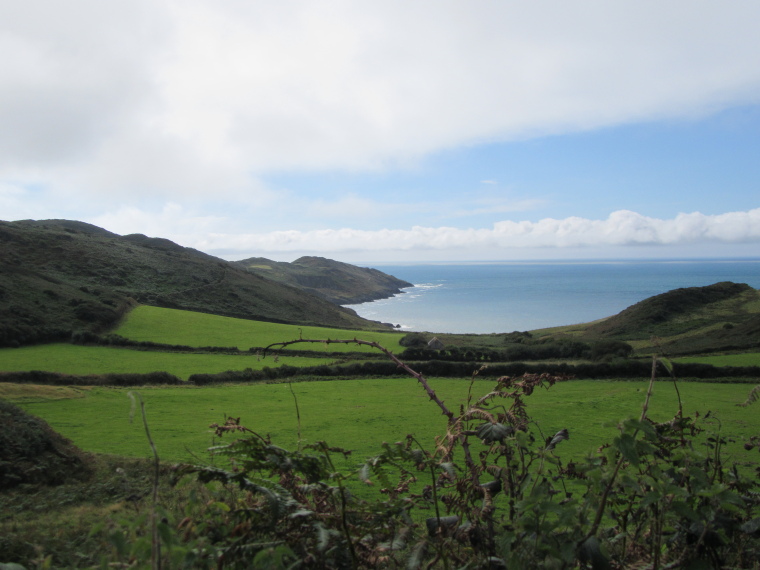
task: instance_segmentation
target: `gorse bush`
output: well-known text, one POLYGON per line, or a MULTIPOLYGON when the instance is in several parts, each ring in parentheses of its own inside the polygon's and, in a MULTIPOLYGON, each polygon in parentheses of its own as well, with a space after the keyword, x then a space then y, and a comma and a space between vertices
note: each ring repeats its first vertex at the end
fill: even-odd
MULTIPOLYGON (((709 415, 688 417, 679 405, 670 421, 655 424, 647 415, 657 363, 652 364, 650 385, 639 417, 620 422, 617 436, 590 456, 563 462, 555 452, 573 433, 572 425, 546 435, 531 418, 528 402, 532 393, 568 379, 565 375, 537 374, 498 377, 492 390, 479 398, 473 394, 474 376, 467 402, 457 410, 448 409, 422 375, 376 344, 354 340, 377 348, 386 353, 395 366, 414 377, 445 418, 441 434, 434 442, 418 441, 412 434, 397 443, 384 443, 379 453, 354 469, 339 468, 348 451, 320 442, 287 451, 233 417, 213 426, 218 436, 237 438, 212 448, 213 464, 185 466, 179 472, 209 484, 214 497, 189 504, 180 521, 167 515, 158 527, 163 553, 152 561, 155 568, 162 560, 177 567, 260 568, 720 568, 756 568, 760 553, 760 498, 757 475, 723 460, 720 423, 709 415), (369 486, 358 494, 358 485, 369 486)), ((123 564, 135 559, 135 552, 123 542, 119 549, 123 564)), ((759 449, 755 438, 745 445, 749 453, 759 449)), ((757 390, 752 392, 745 405, 757 401, 757 390)))

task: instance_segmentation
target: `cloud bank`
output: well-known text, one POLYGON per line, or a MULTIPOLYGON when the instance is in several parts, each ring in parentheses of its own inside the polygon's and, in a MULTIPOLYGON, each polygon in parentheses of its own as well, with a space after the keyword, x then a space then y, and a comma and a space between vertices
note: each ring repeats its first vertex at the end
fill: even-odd
POLYGON ((548 3, 434 0, 369 2, 292 0, 246 3, 233 0, 140 0, 118 4, 85 0, 0 2, 0 49, 7 55, 0 63, 0 179, 23 186, 37 185, 62 201, 71 196, 147 197, 161 195, 168 200, 214 192, 217 197, 245 200, 260 196, 255 177, 262 172, 307 169, 369 169, 407 163, 429 153, 462 145, 576 131, 648 119, 693 116, 736 104, 757 102, 760 89, 759 36, 760 4, 694 0, 663 3, 650 0, 611 2, 592 0, 548 3))
POLYGON ((235 252, 283 253, 302 252, 317 254, 331 254, 358 251, 419 252, 421 256, 430 250, 469 251, 501 250, 505 254, 516 249, 537 248, 583 248, 615 246, 675 246, 691 244, 760 243, 760 208, 745 212, 734 212, 717 215, 705 215, 698 212, 678 215, 671 219, 658 219, 623 210, 614 212, 605 220, 595 220, 578 217, 562 219, 545 219, 535 222, 501 221, 489 229, 462 229, 447 227, 414 227, 408 230, 391 230, 369 231, 350 229, 307 231, 280 231, 261 234, 234 234, 213 233, 191 245, 205 251, 225 252, 228 257, 234 257, 235 252))

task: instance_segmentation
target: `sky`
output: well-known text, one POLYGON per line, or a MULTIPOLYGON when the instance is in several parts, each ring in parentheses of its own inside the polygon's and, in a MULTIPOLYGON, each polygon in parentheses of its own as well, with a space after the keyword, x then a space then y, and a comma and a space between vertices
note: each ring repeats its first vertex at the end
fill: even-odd
POLYGON ((760 3, 751 1, 454 0, 258 0, 67 0, 0 0, 0 191, 0 220, 74 218, 123 234, 138 233, 165 238, 233 261, 259 255, 284 262, 312 254, 354 263, 646 258, 760 258, 760 3))

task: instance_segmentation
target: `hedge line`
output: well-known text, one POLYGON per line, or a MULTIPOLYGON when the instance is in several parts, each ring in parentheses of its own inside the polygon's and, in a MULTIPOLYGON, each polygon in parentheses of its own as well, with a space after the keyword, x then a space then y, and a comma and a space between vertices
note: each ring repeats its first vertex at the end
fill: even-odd
MULTIPOLYGON (((434 360, 407 363, 414 369, 428 377, 469 378, 477 369, 479 378, 493 378, 503 376, 519 376, 525 373, 541 373, 562 374, 583 379, 636 379, 649 378, 651 371, 651 363, 646 361, 622 360, 618 362, 587 364, 540 364, 518 363, 490 364, 484 367, 479 363, 450 362, 434 360)), ((296 367, 285 365, 273 368, 234 370, 213 374, 192 374, 187 383, 196 385, 266 381, 299 377, 339 378, 352 377, 383 377, 406 376, 392 361, 367 361, 343 364, 296 367)), ((41 371, 23 372, 0 372, 0 382, 59 385, 128 386, 151 385, 178 385, 186 383, 177 377, 166 372, 155 372, 144 374, 112 374, 80 376, 41 371)), ((740 381, 738 379, 760 379, 760 367, 717 367, 705 364, 689 363, 675 363, 674 368, 675 377, 702 380, 740 381)), ((657 373, 664 379, 669 375, 663 367, 657 373)))
POLYGON ((180 378, 166 372, 154 372, 142 374, 134 373, 112 373, 100 375, 69 375, 55 372, 43 371, 24 371, 22 372, 0 372, 0 382, 27 384, 56 385, 66 386, 70 385, 91 386, 117 386, 121 387, 149 385, 173 385, 186 384, 180 378))
MULTIPOLYGON (((590 344, 576 341, 560 341, 528 344, 516 344, 500 350, 466 347, 454 347, 444 350, 433 350, 426 347, 408 347, 398 356, 405 361, 427 361, 436 360, 465 363, 480 362, 514 362, 553 359, 576 358, 589 359, 593 361, 624 358, 629 357, 633 350, 631 346, 621 341, 601 341, 590 344)), ((197 347, 159 343, 150 341, 137 341, 114 334, 100 335, 87 331, 77 331, 71 335, 71 343, 82 345, 111 346, 170 352, 191 352, 239 354, 263 352, 263 347, 253 347, 241 350, 236 347, 227 347, 213 346, 197 347)), ((359 352, 333 352, 328 354, 344 357, 354 354, 360 355, 364 358, 372 358, 385 359, 381 353, 370 354, 359 352)), ((287 355, 313 355, 313 351, 295 349, 288 346, 287 355)))
MULTIPOLYGON (((204 346, 200 347, 160 343, 151 341, 137 341, 115 334, 100 335, 86 331, 77 331, 71 337, 70 342, 77 345, 118 347, 123 348, 132 348, 137 350, 171 352, 196 353, 251 354, 262 354, 265 347, 253 347, 242 350, 235 346, 230 347, 216 346, 204 346)), ((383 354, 369 354, 362 352, 347 352, 319 352, 323 355, 345 358, 355 355, 364 358, 383 358, 383 354)), ((286 351, 287 356, 314 356, 314 351, 293 349, 289 347, 286 351)), ((269 351, 269 353, 274 354, 281 351, 269 351)))
POLYGON ((605 340, 590 342, 570 340, 536 341, 524 340, 499 349, 488 349, 480 347, 452 347, 440 350, 434 350, 424 346, 410 346, 399 356, 404 360, 439 360, 461 362, 511 362, 575 358, 586 359, 594 361, 611 360, 630 357, 633 352, 632 346, 624 342, 615 340, 605 340))
MULTIPOLYGON (((648 378, 651 373, 651 362, 630 360, 610 363, 582 364, 540 364, 518 363, 490 364, 483 368, 480 363, 449 362, 433 360, 408 363, 413 369, 429 377, 449 377, 468 378, 478 369, 478 377, 485 378, 505 376, 519 376, 527 372, 540 373, 563 374, 585 379, 607 379, 611 378, 632 379, 648 378)), ((265 368, 261 370, 228 371, 217 374, 197 374, 190 376, 189 381, 198 385, 233 382, 245 382, 292 378, 297 376, 324 377, 349 377, 378 376, 382 377, 407 376, 392 362, 386 360, 335 365, 323 365, 298 368, 286 365, 276 368, 265 368)), ((678 363, 673 365, 676 377, 681 378, 712 380, 717 379, 760 378, 760 367, 716 367, 704 364, 678 363)), ((657 372, 662 377, 668 377, 667 371, 662 366, 657 372)))

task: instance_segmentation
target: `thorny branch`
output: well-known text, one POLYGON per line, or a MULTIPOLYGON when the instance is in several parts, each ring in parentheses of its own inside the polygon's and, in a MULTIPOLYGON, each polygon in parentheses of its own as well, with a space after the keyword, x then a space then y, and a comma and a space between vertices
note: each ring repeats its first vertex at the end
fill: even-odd
POLYGON ((345 344, 352 344, 368 346, 378 349, 391 359, 395 364, 417 380, 425 390, 431 400, 435 402, 451 424, 456 420, 454 413, 450 411, 443 401, 439 399, 436 393, 430 386, 426 378, 421 374, 417 372, 403 362, 390 351, 375 341, 367 341, 355 338, 351 339, 304 339, 300 338, 295 340, 275 343, 269 345, 263 349, 263 357, 273 347, 279 347, 284 348, 290 345, 300 343, 318 343, 328 345, 332 343, 345 344))
MULTIPOLYGON (((403 362, 390 351, 375 341, 369 341, 358 339, 306 339, 300 338, 295 340, 275 343, 269 345, 263 349, 262 356, 266 356, 267 351, 274 347, 284 348, 290 345, 301 343, 318 343, 328 345, 332 343, 345 344, 353 344, 373 347, 382 352, 400 368, 416 379, 426 392, 430 400, 435 402, 447 418, 449 426, 453 426, 461 421, 445 404, 438 396, 424 376, 403 362)), ((474 484, 479 485, 479 474, 470 450, 467 434, 458 433, 458 438, 461 444, 465 458, 465 463, 470 471, 474 484)))

